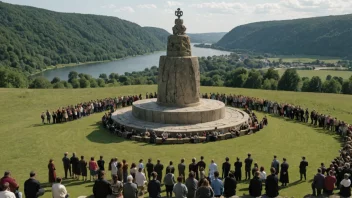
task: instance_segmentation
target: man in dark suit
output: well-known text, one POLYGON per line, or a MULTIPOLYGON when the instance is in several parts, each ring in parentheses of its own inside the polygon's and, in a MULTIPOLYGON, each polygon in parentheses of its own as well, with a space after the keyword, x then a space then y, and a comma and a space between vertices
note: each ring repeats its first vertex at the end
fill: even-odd
POLYGON ((199 176, 198 178, 198 167, 196 161, 195 163, 196 159, 197 158, 193 158, 192 161, 191 165, 190 163, 189 166, 189 172, 193 171, 195 174, 198 181, 199 176))
POLYGON ((304 175, 304 177, 305 181, 306 179, 306 167, 308 166, 308 162, 307 162, 305 157, 302 157, 302 161, 301 161, 299 166, 300 172, 300 179, 301 181, 304 175))
POLYGON ((105 173, 104 171, 100 171, 98 177, 98 178, 95 182, 93 188, 93 193, 95 198, 105 198, 112 193, 112 191, 110 183, 106 180, 104 179, 105 175, 105 173))
POLYGON ((266 196, 271 197, 277 197, 279 194, 279 188, 278 183, 279 181, 275 173, 277 173, 276 172, 275 168, 271 168, 270 171, 271 171, 271 175, 268 176, 265 182, 265 184, 266 196))
POLYGON ((169 163, 169 166, 166 167, 166 172, 168 173, 169 172, 173 174, 174 174, 175 170, 174 165, 173 167, 173 163, 171 160, 169 163))
POLYGON ((100 160, 97 161, 97 162, 99 169, 99 170, 104 171, 105 169, 104 164, 105 166, 105 161, 103 160, 103 156, 100 156, 100 160))
POLYGON ((155 179, 158 177, 156 172, 153 172, 152 174, 152 178, 153 178, 148 184, 148 189, 149 197, 152 198, 159 198, 161 197, 160 192, 161 194, 161 185, 159 181, 155 179))
POLYGON ((182 176, 183 178, 183 184, 185 181, 185 169, 186 167, 184 163, 185 160, 183 159, 180 160, 182 161, 178 164, 178 168, 179 176, 182 176))
POLYGON ((249 179, 250 181, 251 175, 251 168, 253 161, 252 157, 251 159, 251 154, 249 153, 248 152, 248 156, 245 160, 245 172, 246 180, 249 179))
POLYGON ((162 172, 164 168, 163 164, 161 164, 159 159, 158 158, 157 163, 154 168, 154 169, 157 174, 156 180, 157 179, 161 184, 162 178, 162 172))
POLYGON ((319 167, 318 172, 314 177, 314 179, 312 185, 313 196, 320 196, 322 195, 322 191, 324 187, 325 181, 325 177, 322 173, 322 171, 319 167))
POLYGON ((277 160, 277 156, 275 155, 274 154, 274 158, 271 164, 271 167, 274 167, 276 171, 276 175, 278 175, 280 166, 280 162, 277 160))
POLYGON ((229 159, 230 158, 226 157, 225 161, 222 165, 222 178, 226 178, 227 177, 229 173, 231 168, 231 164, 229 163, 229 159))
POLYGON ((238 157, 237 160, 234 164, 235 168, 235 178, 237 181, 241 181, 242 171, 241 172, 242 164, 242 163, 238 157))
POLYGON ((29 179, 25 181, 24 185, 24 189, 25 197, 28 198, 36 198, 40 196, 44 195, 45 190, 42 188, 41 187, 39 181, 38 181, 35 179, 36 175, 36 173, 32 171, 30 173, 30 177, 29 179))
POLYGON ((71 167, 70 160, 67 156, 68 155, 67 151, 65 154, 64 152, 64 157, 62 159, 64 169, 65 175, 65 179, 67 179, 67 173, 69 170, 70 177, 72 177, 71 167))
POLYGON ((197 169, 199 169, 195 172, 196 174, 196 179, 198 180, 199 179, 198 172, 198 170, 199 172, 202 166, 205 171, 206 169, 206 163, 204 161, 204 156, 201 156, 201 160, 197 163, 197 169))
POLYGON ((259 197, 261 196, 262 186, 262 182, 259 177, 260 173, 260 172, 256 171, 258 172, 255 172, 255 174, 254 178, 250 181, 249 188, 249 195, 253 197, 259 197))
POLYGON ((153 165, 152 160, 150 157, 148 160, 148 164, 147 162, 146 167, 148 175, 148 181, 152 180, 151 179, 151 175, 153 171, 154 173, 154 163, 153 165))
POLYGON ((236 195, 237 182, 234 176, 234 173, 233 172, 229 172, 228 176, 225 178, 224 183, 224 191, 223 193, 224 197, 231 197, 236 195))

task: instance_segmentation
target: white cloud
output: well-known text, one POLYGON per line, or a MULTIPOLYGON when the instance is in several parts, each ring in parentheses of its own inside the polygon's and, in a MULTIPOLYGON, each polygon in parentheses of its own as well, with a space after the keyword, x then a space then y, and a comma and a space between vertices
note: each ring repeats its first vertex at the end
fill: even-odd
POLYGON ((147 9, 155 9, 158 7, 154 4, 141 4, 137 6, 138 8, 147 9))
POLYGON ((246 3, 230 2, 202 2, 204 3, 192 4, 188 6, 192 8, 205 9, 209 9, 213 11, 214 12, 233 13, 246 12, 250 12, 253 8, 247 4, 246 3))
POLYGON ((282 8, 279 4, 275 3, 266 3, 262 4, 259 4, 255 5, 255 9, 254 11, 255 13, 264 14, 277 14, 282 13, 282 8))
POLYGON ((183 5, 183 3, 175 1, 167 1, 166 3, 166 7, 172 7, 179 6, 183 5))
POLYGON ((165 8, 164 11, 165 13, 170 14, 174 14, 175 12, 175 11, 169 8, 165 8))
POLYGON ((123 12, 134 13, 135 11, 132 7, 128 6, 123 6, 125 7, 121 7, 117 9, 115 9, 115 12, 123 12))
POLYGON ((110 5, 105 5, 101 6, 101 8, 106 9, 112 9, 116 8, 116 5, 112 4, 108 4, 110 5))

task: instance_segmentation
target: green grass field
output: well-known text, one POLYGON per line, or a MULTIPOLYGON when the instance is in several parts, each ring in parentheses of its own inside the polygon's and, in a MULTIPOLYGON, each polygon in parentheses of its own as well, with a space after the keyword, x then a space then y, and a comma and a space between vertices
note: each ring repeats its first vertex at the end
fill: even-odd
POLYGON ((279 56, 275 58, 269 58, 270 61, 274 61, 278 62, 280 58, 284 61, 282 62, 295 62, 308 63, 313 62, 317 60, 320 60, 325 62, 326 63, 337 63, 337 62, 342 59, 338 57, 334 57, 316 56, 311 56, 304 55, 300 56, 279 56))
MULTIPOLYGON (((50 158, 54 159, 59 177, 64 175, 61 159, 64 152, 76 152, 87 157, 104 155, 106 161, 113 157, 117 157, 121 160, 126 159, 129 163, 136 162, 141 158, 147 160, 150 156, 155 161, 158 157, 165 166, 171 159, 177 164, 182 157, 186 158, 187 165, 194 156, 198 159, 203 154, 208 165, 211 159, 215 160, 219 167, 223 163, 225 156, 229 157, 232 164, 237 156, 244 160, 248 152, 252 153, 255 162, 265 167, 267 173, 274 153, 282 162, 282 157, 286 157, 290 166, 289 172, 291 185, 280 191, 280 196, 301 197, 311 193, 310 182, 296 182, 299 178, 298 166, 302 155, 307 157, 309 162, 308 179, 311 180, 321 162, 329 163, 337 155, 341 145, 338 137, 326 131, 312 128, 303 124, 269 116, 269 126, 257 134, 219 142, 203 144, 165 145, 158 146, 124 140, 111 135, 99 125, 102 114, 96 114, 77 121, 55 125, 41 125, 40 115, 42 111, 55 109, 59 107, 101 98, 143 93, 156 91, 156 86, 127 86, 121 87, 96 89, 40 90, 14 89, 0 89, 0 100, 3 105, 0 115, 0 134, 2 141, 0 148, 2 153, 0 167, 0 171, 10 170, 21 186, 23 192, 23 183, 28 178, 30 170, 35 170, 41 183, 46 183, 48 179, 47 165, 50 158)), ((352 117, 350 112, 352 96, 331 94, 300 93, 242 89, 202 87, 201 92, 214 92, 232 94, 240 94, 299 104, 335 116, 351 123, 352 117)), ((78 181, 66 180, 65 184, 71 196, 92 195, 92 182, 83 183, 78 181)), ((247 194, 248 183, 240 183, 237 189, 237 195, 247 194)), ((51 197, 50 187, 46 189, 45 198, 51 197)), ((263 113, 258 113, 259 117, 264 117, 263 113)))
MULTIPOLYGON (((307 77, 311 78, 314 76, 318 76, 323 80, 321 81, 325 81, 326 77, 329 75, 333 76, 342 77, 344 80, 350 78, 352 75, 352 71, 342 71, 324 70, 297 70, 297 72, 301 78, 303 77, 307 77)), ((278 69, 279 75, 282 76, 286 69, 278 69)))

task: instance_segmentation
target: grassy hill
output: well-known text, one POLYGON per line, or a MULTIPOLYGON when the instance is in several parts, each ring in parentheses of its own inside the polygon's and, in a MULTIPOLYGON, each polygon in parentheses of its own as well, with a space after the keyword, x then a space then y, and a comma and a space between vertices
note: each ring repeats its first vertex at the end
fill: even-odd
POLYGON ((215 43, 219 41, 227 32, 215 32, 213 33, 187 33, 188 36, 190 36, 191 42, 194 43, 215 43))
POLYGON ((292 20, 274 21, 258 22, 239 26, 233 29, 220 40, 216 45, 223 48, 234 49, 243 49, 253 51, 289 55, 311 55, 332 56, 343 57, 350 56, 350 51, 352 50, 352 46, 349 42, 352 38, 352 14, 348 15, 319 17, 292 20))
POLYGON ((153 27, 143 27, 143 29, 147 31, 151 34, 153 35, 161 41, 161 42, 166 44, 167 42, 168 36, 172 35, 167 31, 161 28, 153 27))
POLYGON ((10 66, 26 73, 31 73, 45 68, 50 65, 95 61, 110 60, 128 56, 139 55, 155 51, 164 49, 166 44, 149 31, 134 23, 114 17, 81 14, 65 13, 60 13, 32 7, 15 5, 0 2, 0 65, 10 66))
MULTIPOLYGON (((47 163, 50 158, 54 159, 58 176, 63 176, 63 169, 61 159, 64 152, 77 152, 78 156, 83 155, 87 157, 104 155, 107 162, 113 157, 118 157, 119 160, 126 159, 129 163, 136 162, 141 158, 145 160, 150 157, 155 161, 159 158, 165 166, 171 159, 177 164, 181 158, 185 157, 187 166, 193 157, 199 158, 203 154, 208 165, 213 158, 220 168, 225 157, 229 157, 232 165, 236 157, 240 157, 243 161, 248 152, 252 153, 255 162, 258 162, 259 166, 264 166, 267 172, 273 155, 277 155, 281 161, 282 157, 286 157, 290 166, 289 172, 291 183, 288 188, 280 190, 280 195, 290 197, 303 197, 311 192, 310 181, 321 162, 328 163, 339 154, 340 143, 335 135, 319 129, 315 129, 308 126, 268 115, 269 121, 269 126, 255 135, 241 137, 237 139, 205 144, 166 145, 158 146, 139 143, 124 140, 112 135, 100 126, 99 122, 103 114, 95 114, 76 121, 55 125, 41 125, 40 112, 47 110, 53 110, 59 107, 70 105, 99 98, 141 94, 156 91, 157 86, 125 86, 113 88, 85 89, 45 90, 11 89, 0 89, 0 100, 4 105, 0 114, 0 135, 5 143, 0 144, 2 155, 0 166, 0 171, 10 170, 20 185, 20 190, 23 191, 23 184, 31 170, 37 171, 37 177, 43 184, 47 183, 48 177, 47 163), (298 166, 302 155, 307 157, 309 164, 307 178, 307 182, 299 182, 298 166)), ((314 109, 320 112, 333 115, 351 123, 352 115, 348 110, 352 108, 352 96, 344 95, 286 92, 227 88, 201 87, 201 93, 216 92, 230 94, 241 94, 297 104, 314 109)), ((65 184, 71 197, 75 197, 92 194, 92 182, 85 182, 70 180, 65 180, 65 184)), ((238 184, 237 195, 247 194, 248 182, 238 184)), ((49 187, 43 198, 51 198, 50 188, 49 187)), ((257 114, 260 118, 265 115, 261 113, 257 114)))

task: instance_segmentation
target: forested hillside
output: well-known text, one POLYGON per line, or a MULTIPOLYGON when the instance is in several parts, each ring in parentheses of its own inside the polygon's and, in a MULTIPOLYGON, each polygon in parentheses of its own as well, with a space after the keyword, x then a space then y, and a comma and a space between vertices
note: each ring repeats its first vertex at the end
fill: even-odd
POLYGON ((215 32, 213 33, 187 33, 188 36, 189 34, 192 43, 215 43, 219 41, 226 33, 227 32, 215 32))
POLYGON ((172 35, 171 34, 165 30, 161 28, 153 27, 143 27, 143 29, 144 29, 149 32, 149 33, 153 35, 161 41, 161 42, 166 44, 167 42, 168 36, 172 35))
POLYGON ((279 54, 296 55, 312 55, 333 56, 344 57, 348 56, 351 58, 352 45, 350 41, 352 40, 352 15, 343 15, 339 16, 332 16, 280 21, 259 22, 236 27, 227 34, 217 43, 215 47, 231 49, 241 49, 250 50, 258 52, 263 52, 279 54))
POLYGON ((61 13, 25 6, 12 5, 6 3, 0 2, 0 66, 9 66, 27 74, 43 69, 50 65, 64 64, 71 63, 108 60, 115 59, 127 56, 139 55, 158 50, 163 50, 166 46, 161 40, 147 30, 134 23, 113 17, 79 14, 61 13))

